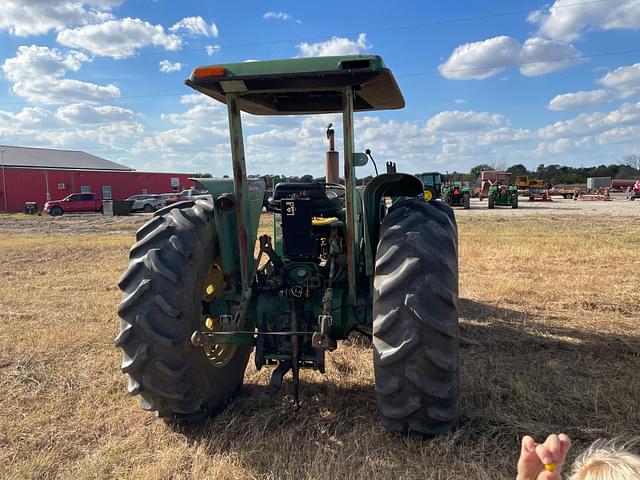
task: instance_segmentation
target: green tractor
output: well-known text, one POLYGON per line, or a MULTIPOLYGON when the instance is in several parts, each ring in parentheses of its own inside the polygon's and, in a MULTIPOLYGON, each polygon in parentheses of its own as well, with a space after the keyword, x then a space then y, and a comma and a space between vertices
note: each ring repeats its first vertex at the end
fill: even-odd
POLYGON ((452 207, 462 207, 465 209, 470 209, 471 201, 471 195, 469 187, 461 182, 452 182, 444 185, 442 189, 442 201, 446 204, 452 207))
POLYGON ((442 175, 438 172, 427 172, 419 175, 422 181, 424 190, 423 197, 425 201, 431 201, 440 198, 440 194, 442 186, 442 175))
MULTIPOLYGON (((232 179, 193 179, 199 188, 207 190, 212 197, 173 204, 155 213, 151 220, 139 229, 129 255, 129 267, 118 282, 123 296, 118 311, 122 328, 114 343, 123 351, 122 370, 128 378, 128 393, 137 397, 142 408, 169 419, 195 420, 222 410, 238 392, 252 351, 256 368, 274 367, 268 391, 277 394, 288 371, 292 372, 291 390, 297 406, 301 368, 325 371, 325 352, 337 349, 337 342, 356 330, 372 337, 376 393, 382 422, 389 430, 411 435, 430 435, 450 431, 459 419, 457 226, 451 208, 439 202, 424 202, 422 181, 414 175, 391 172, 376 176, 363 191, 356 189, 356 168, 367 164, 367 154, 354 152, 354 112, 402 108, 405 102, 392 74, 380 57, 355 55, 239 63, 196 68, 185 84, 227 106, 233 171, 232 179), (344 144, 344 184, 282 183, 276 184, 266 206, 273 215, 273 234, 256 237, 263 204, 264 182, 247 178, 241 112, 257 115, 287 115, 341 113, 344 144)), ((301 156, 301 163, 315 160, 301 156)))
POLYGON ((516 185, 492 185, 489 187, 488 200, 488 208, 492 210, 496 206, 509 206, 514 209, 518 208, 518 194, 516 185))

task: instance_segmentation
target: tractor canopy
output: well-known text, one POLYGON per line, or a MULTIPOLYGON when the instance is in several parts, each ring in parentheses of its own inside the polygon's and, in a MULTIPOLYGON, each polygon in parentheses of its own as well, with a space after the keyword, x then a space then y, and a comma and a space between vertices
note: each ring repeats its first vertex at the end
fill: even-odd
POLYGON ((237 94, 240 110, 257 115, 286 115, 334 113, 343 111, 343 89, 350 86, 353 90, 353 111, 362 111, 404 108, 405 102, 391 71, 384 64, 381 57, 373 55, 350 55, 249 62, 197 67, 185 84, 225 104, 227 93, 237 94))

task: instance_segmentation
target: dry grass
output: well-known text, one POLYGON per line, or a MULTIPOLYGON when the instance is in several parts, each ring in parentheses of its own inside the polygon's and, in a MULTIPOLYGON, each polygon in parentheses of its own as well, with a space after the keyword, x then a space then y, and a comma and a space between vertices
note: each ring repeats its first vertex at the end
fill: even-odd
POLYGON ((291 410, 290 385, 286 384, 283 397, 269 398, 263 391, 270 372, 248 369, 247 385, 239 399, 219 417, 191 427, 170 426, 142 411, 125 394, 124 376, 119 372, 120 353, 110 345, 118 330, 115 311, 120 296, 114 284, 125 266, 132 233, 72 236, 64 235, 9 234, 0 238, 0 391, 0 479, 48 478, 269 479, 398 478, 463 479, 513 478, 519 436, 528 433, 540 436, 552 431, 567 431, 576 441, 578 449, 595 438, 636 434, 640 428, 640 328, 637 313, 640 302, 637 273, 640 262, 640 219, 632 217, 605 218, 585 216, 499 218, 465 216, 460 219, 462 366, 464 424, 453 434, 427 441, 408 441, 386 433, 377 421, 370 348, 346 343, 329 356, 327 376, 303 371, 302 406, 298 413, 291 410))

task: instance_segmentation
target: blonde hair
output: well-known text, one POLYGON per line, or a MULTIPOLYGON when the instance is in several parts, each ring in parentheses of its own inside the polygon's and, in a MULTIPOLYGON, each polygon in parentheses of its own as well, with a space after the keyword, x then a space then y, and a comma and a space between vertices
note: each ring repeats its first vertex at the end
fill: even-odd
POLYGON ((619 444, 614 440, 607 441, 599 440, 595 442, 574 461, 570 480, 640 480, 640 457, 628 451, 629 447, 637 443, 640 439, 635 440, 635 441, 619 444))

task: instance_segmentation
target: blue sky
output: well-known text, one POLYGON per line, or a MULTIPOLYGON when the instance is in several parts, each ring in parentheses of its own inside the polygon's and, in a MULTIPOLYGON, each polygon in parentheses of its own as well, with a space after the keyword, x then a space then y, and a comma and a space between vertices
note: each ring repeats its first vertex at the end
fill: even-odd
MULTIPOLYGON (((408 104, 403 111, 358 113, 356 124, 356 149, 371 148, 379 161, 394 160, 403 171, 464 171, 482 162, 500 167, 522 162, 531 168, 541 164, 591 165, 620 162, 625 154, 640 152, 640 0, 559 0, 549 3, 531 1, 387 2, 210 2, 155 0, 6 0, 0 14, 0 144, 84 150, 141 170, 229 173, 230 159, 225 108, 185 87, 183 81, 197 65, 304 56, 356 53, 381 55, 394 72, 408 104)), ((330 120, 339 125, 337 116, 263 118, 244 116, 249 173, 323 174, 324 127, 330 120)))

